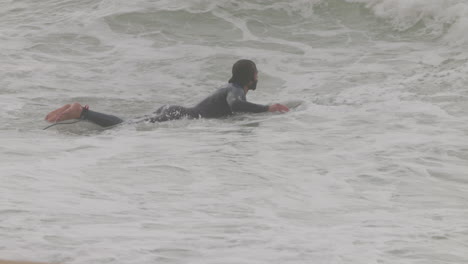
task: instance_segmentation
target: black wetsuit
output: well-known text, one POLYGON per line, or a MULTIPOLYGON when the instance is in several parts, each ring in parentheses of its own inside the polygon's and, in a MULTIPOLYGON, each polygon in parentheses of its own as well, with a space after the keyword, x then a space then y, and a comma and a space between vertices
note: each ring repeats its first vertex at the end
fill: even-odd
MULTIPOLYGON (((143 121, 156 122, 160 122, 184 118, 217 118, 227 116, 237 112, 243 112, 258 113, 268 111, 268 106, 251 103, 246 101, 246 96, 243 88, 237 84, 229 83, 221 88, 198 104, 194 107, 188 108, 180 106, 164 106, 160 108, 155 112, 155 116, 146 118, 143 121)), ((104 127, 112 126, 123 122, 123 120, 115 116, 96 112, 89 110, 83 110, 81 118, 89 121, 104 127)))

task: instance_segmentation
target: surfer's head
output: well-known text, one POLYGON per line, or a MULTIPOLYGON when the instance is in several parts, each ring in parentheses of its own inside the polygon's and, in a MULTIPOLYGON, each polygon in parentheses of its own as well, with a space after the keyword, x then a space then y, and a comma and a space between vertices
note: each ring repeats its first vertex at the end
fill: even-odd
POLYGON ((250 90, 255 90, 258 79, 257 76, 258 71, 254 62, 250 60, 243 59, 238 61, 233 65, 232 70, 232 76, 228 83, 234 83, 239 85, 243 87, 247 86, 250 90))

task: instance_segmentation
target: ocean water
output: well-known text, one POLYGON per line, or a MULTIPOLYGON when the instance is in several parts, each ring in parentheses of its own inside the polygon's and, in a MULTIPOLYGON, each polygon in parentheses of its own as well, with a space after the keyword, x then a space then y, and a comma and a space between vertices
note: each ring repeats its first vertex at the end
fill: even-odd
POLYGON ((468 34, 468 2, 464 0, 250 0, 246 1, 164 0, 40 0, 0 0, 0 259, 28 260, 55 263, 221 263, 225 264, 296 263, 377 263, 460 264, 468 262, 468 34), (278 102, 300 105, 283 114, 244 114, 222 119, 181 120, 157 124, 128 124, 105 130, 87 122, 41 130, 48 125, 43 119, 48 112, 71 101, 90 105, 91 109, 128 119, 150 113, 164 104, 194 105, 229 80, 232 64, 243 57, 256 61, 259 72, 258 90, 248 93, 249 101, 266 104, 278 102))

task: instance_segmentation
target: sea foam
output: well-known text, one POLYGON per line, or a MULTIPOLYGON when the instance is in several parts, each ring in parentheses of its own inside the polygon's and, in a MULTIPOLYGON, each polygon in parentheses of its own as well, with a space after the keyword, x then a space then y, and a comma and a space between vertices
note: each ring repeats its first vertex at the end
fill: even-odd
POLYGON ((461 0, 345 0, 351 3, 363 3, 368 8, 377 16, 391 23, 394 29, 398 31, 406 31, 418 28, 419 33, 431 35, 437 37, 442 37, 444 40, 453 45, 460 45, 465 44, 468 40, 466 33, 466 28, 468 25, 468 2, 461 0))

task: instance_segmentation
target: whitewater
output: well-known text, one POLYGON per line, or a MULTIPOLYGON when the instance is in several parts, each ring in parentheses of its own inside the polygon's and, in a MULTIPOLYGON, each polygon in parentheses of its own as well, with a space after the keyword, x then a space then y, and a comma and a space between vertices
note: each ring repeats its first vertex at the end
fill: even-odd
POLYGON ((221 263, 225 264, 294 263, 333 264, 337 263, 462 264, 468 262, 468 49, 468 2, 464 0, 267 0, 263 1, 117 0, 0 0, 0 255, 0 259, 39 261, 47 263, 221 263), (287 113, 240 114, 222 119, 180 120, 156 124, 131 122, 107 130, 85 121, 69 125, 59 125, 46 130, 45 114, 69 102, 88 104, 92 110, 112 114, 127 120, 150 113, 165 104, 194 105, 220 87, 231 77, 231 66, 238 58, 255 60, 259 71, 258 89, 247 94, 248 101, 261 104, 284 103, 296 106, 287 113))

